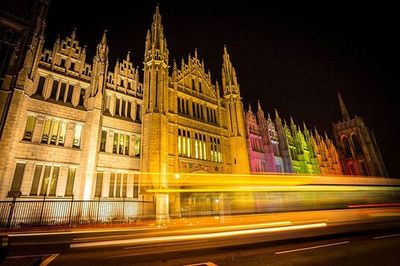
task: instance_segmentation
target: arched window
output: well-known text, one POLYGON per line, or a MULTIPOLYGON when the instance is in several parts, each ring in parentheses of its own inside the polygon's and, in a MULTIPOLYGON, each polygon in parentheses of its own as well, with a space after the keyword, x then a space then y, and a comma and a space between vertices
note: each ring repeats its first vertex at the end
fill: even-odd
POLYGON ((361 154, 363 153, 362 150, 361 143, 359 138, 357 134, 353 134, 352 136, 352 140, 355 150, 355 151, 357 154, 361 154))
POLYGON ((343 137, 342 140, 344 148, 345 153, 345 157, 347 158, 351 158, 352 156, 350 146, 350 144, 347 137, 343 137))

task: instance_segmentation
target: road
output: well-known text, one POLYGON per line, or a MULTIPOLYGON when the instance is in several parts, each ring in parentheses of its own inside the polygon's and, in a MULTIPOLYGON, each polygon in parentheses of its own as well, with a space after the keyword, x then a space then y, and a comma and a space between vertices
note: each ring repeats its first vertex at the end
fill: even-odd
POLYGON ((343 214, 349 215, 348 211, 335 211, 334 215, 342 222, 332 223, 315 218, 327 217, 327 212, 320 212, 303 216, 299 213, 291 214, 273 215, 278 220, 261 223, 241 224, 234 223, 211 227, 198 226, 189 228, 180 226, 174 227, 146 227, 102 232, 97 230, 90 232, 56 232, 52 233, 11 235, 11 250, 5 263, 9 265, 22 265, 21 260, 46 260, 51 265, 186 265, 209 262, 209 265, 323 265, 399 265, 400 253, 397 249, 400 245, 400 219, 392 217, 393 212, 385 212, 391 218, 367 221, 363 220, 343 222, 343 214), (304 221, 305 216, 316 219, 304 221), (292 216, 291 221, 286 220, 287 216, 292 216))

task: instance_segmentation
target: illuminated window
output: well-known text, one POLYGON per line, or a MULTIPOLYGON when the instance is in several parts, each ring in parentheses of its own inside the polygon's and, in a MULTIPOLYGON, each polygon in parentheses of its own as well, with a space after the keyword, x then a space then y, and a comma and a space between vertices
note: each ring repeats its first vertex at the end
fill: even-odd
POLYGON ((20 191, 20 189, 24 173, 26 164, 24 163, 17 163, 16 166, 14 173, 13 181, 12 182, 10 191, 12 192, 16 192, 20 191))
POLYGON ((195 158, 198 159, 199 159, 199 143, 200 143, 198 139, 198 135, 199 134, 195 133, 195 158))
POLYGON ((96 179, 96 183, 94 197, 101 197, 103 181, 103 171, 98 171, 97 174, 96 179))
POLYGON ((118 133, 114 133, 113 148, 113 153, 117 154, 118 150, 118 133))
POLYGON ((73 145, 74 148, 79 148, 81 143, 82 126, 82 124, 77 123, 75 126, 75 130, 74 134, 73 145))
POLYGON ((178 129, 178 155, 187 157, 191 157, 191 151, 192 153, 191 144, 192 146, 191 141, 190 131, 182 129, 178 129))
POLYGON ((141 141, 140 137, 136 136, 135 143, 135 156, 140 156, 140 151, 141 141))
POLYGON ((105 152, 106 150, 106 146, 107 134, 107 130, 102 130, 101 140, 100 147, 100 151, 105 152))
POLYGON ((110 106, 111 96, 109 95, 107 95, 106 98, 105 113, 109 114, 110 112, 110 106))
POLYGON ((125 150, 125 155, 129 155, 129 149, 130 139, 129 135, 125 135, 125 148, 124 146, 125 150))
POLYGON ((23 140, 31 141, 32 139, 33 132, 36 120, 36 117, 32 115, 29 115, 27 119, 26 125, 24 133, 23 140))
POLYGON ((30 195, 32 195, 36 196, 38 191, 38 188, 40 180, 42 173, 43 165, 39 165, 41 164, 37 165, 36 164, 33 180, 31 187, 30 195))
POLYGON ((139 179, 139 175, 137 174, 134 175, 133 191, 133 198, 138 198, 139 179))
POLYGON ((75 177, 76 172, 76 168, 74 167, 69 167, 68 172, 67 181, 66 185, 65 196, 73 196, 73 189, 75 177))
POLYGON ((113 152, 114 154, 129 155, 129 149, 130 137, 131 136, 120 133, 114 133, 113 150, 113 152))
POLYGON ((58 140, 58 145, 60 146, 64 146, 65 141, 66 129, 67 124, 65 122, 61 122, 60 125, 58 140))
POLYGON ((41 143, 55 145, 64 146, 66 131, 67 123, 65 122, 50 118, 47 118, 44 123, 42 136, 41 141, 41 143))
POLYGON ((127 194, 127 178, 128 174, 126 173, 118 173, 112 172, 111 174, 109 192, 109 197, 112 198, 126 198, 127 194))
POLYGON ((32 184, 31 188, 30 195, 35 196, 56 196, 56 190, 60 167, 58 166, 45 165, 37 164, 35 170, 32 184))
POLYGON ((178 129, 178 155, 182 155, 182 136, 181 129, 178 129))

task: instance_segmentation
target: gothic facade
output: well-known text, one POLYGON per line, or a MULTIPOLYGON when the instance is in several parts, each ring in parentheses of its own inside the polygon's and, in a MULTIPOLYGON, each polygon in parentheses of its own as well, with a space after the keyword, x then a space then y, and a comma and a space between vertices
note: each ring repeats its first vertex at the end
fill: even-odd
MULTIPOLYGON (((8 89, 13 91, 6 105, 2 99, 2 107, 8 114, 4 122, 0 145, 0 198, 20 196, 33 199, 45 196, 56 198, 75 197, 79 199, 108 198, 113 199, 120 198, 137 199, 148 196, 145 188, 149 186, 160 188, 168 187, 168 179, 164 173, 181 173, 183 182, 191 173, 244 174, 261 172, 323 174, 342 174, 342 167, 345 174, 387 175, 374 138, 360 118, 350 119, 346 112, 343 121, 335 124, 334 129, 339 151, 330 139, 311 132, 304 125, 302 130, 291 120, 290 125, 281 119, 276 111, 274 119, 265 115, 259 102, 255 115, 251 109, 244 111, 240 89, 235 70, 226 47, 222 51, 221 85, 213 80, 196 50, 178 65, 170 57, 161 17, 157 7, 145 39, 144 64, 143 72, 135 68, 130 54, 113 66, 109 66, 107 35, 105 31, 99 40, 94 58, 87 58, 86 47, 80 45, 75 30, 67 36, 57 38, 51 49, 44 48, 45 12, 39 14, 34 25, 29 47, 22 66, 16 76, 16 83, 8 83, 8 89)), ((160 195, 155 195, 158 215, 168 214, 168 207, 179 209, 180 200, 179 195, 160 195)))
POLYGON ((196 52, 178 67, 174 61, 172 71, 168 70, 170 62, 168 49, 159 11, 157 6, 151 27, 146 36, 143 82, 139 80, 140 72, 133 64, 130 53, 113 67, 109 67, 107 36, 106 31, 102 36, 93 59, 86 58, 86 47, 80 45, 75 29, 69 36, 57 38, 51 49, 44 48, 44 20, 41 16, 34 27, 38 34, 33 36, 30 54, 25 59, 24 68, 27 73, 19 73, 19 83, 11 100, 10 111, 13 115, 7 118, 0 143, 2 160, 0 170, 1 179, 0 188, 1 198, 11 197, 19 193, 25 197, 75 197, 79 199, 106 198, 140 198, 144 193, 139 184, 163 185, 164 180, 158 174, 156 178, 149 174, 140 179, 139 173, 250 173, 242 104, 239 85, 227 49, 223 49, 221 85, 212 82, 210 72, 205 71, 205 65, 196 52))
POLYGON ((342 120, 335 123, 333 123, 333 130, 336 142, 339 150, 340 158, 344 174, 352 175, 383 176, 387 176, 387 172, 378 146, 374 135, 365 124, 363 119, 357 116, 351 118, 340 94, 338 94, 339 102, 342 115, 342 120))
POLYGON ((286 173, 309 174, 334 175, 339 175, 343 174, 338 153, 334 145, 325 132, 325 139, 320 136, 316 129, 314 133, 310 132, 304 123, 302 131, 294 122, 290 117, 290 126, 288 126, 285 120, 282 122, 277 111, 275 113, 275 121, 272 120, 269 114, 266 120, 259 101, 258 103, 257 117, 252 111, 249 104, 249 110, 245 113, 246 120, 247 136, 251 170, 252 173, 286 173))

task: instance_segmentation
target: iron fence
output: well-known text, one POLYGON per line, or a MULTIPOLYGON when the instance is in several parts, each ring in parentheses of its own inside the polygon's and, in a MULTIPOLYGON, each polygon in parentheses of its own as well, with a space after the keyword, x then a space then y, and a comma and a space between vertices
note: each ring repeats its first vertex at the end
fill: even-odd
POLYGON ((12 228, 19 228, 49 226, 72 226, 88 224, 98 224, 135 223, 145 219, 153 218, 152 216, 154 205, 154 201, 123 199, 119 200, 107 199, 86 200, 64 199, 48 199, 44 196, 43 199, 35 200, 28 200, 17 198, 10 200, 0 201, 0 230, 6 230, 12 228))

